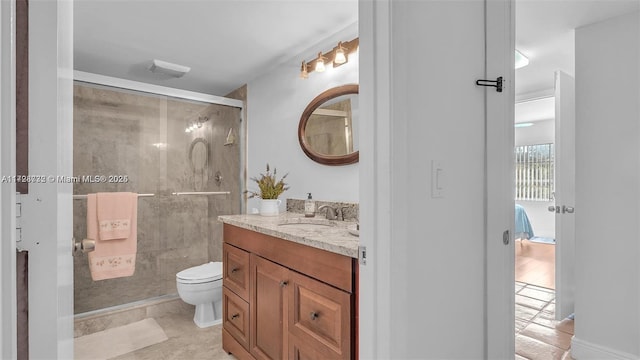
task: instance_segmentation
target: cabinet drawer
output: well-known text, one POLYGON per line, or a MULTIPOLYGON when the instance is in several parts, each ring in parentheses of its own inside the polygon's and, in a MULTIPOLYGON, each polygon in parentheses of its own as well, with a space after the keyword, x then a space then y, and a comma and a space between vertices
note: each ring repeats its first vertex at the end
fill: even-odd
MULTIPOLYGON (((351 319, 351 294, 338 289, 301 274, 291 271, 291 286, 289 296, 289 332, 302 343, 307 344, 307 348, 322 352, 329 351, 335 354, 330 358, 340 358, 347 359, 351 357, 351 351, 350 347, 351 339, 350 323, 351 319)), ((299 351, 294 351, 295 357, 300 357, 299 351)), ((296 344, 290 344, 290 355, 292 355, 291 346, 296 344)))
POLYGON ((288 360, 316 360, 321 359, 325 360, 342 359, 348 358, 341 355, 324 346, 304 341, 290 334, 288 341, 289 346, 288 353, 288 360))
POLYGON ((248 252, 245 251, 224 243, 223 246, 223 285, 234 292, 246 301, 249 299, 249 261, 250 257, 248 252))
POLYGON ((250 322, 249 304, 234 293, 225 287, 223 287, 223 328, 229 332, 247 351, 249 350, 250 322))

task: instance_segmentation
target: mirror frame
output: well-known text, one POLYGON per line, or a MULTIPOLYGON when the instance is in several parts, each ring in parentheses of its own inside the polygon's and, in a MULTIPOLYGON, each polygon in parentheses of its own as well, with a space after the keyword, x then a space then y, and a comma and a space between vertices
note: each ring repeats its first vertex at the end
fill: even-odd
POLYGON ((314 161, 322 164, 336 166, 353 164, 359 162, 359 150, 345 155, 328 155, 319 153, 313 150, 307 142, 305 135, 305 129, 310 116, 322 104, 331 99, 344 95, 355 94, 359 93, 359 84, 348 84, 329 89, 316 96, 307 106, 302 114, 298 128, 298 137, 300 145, 305 154, 314 161))

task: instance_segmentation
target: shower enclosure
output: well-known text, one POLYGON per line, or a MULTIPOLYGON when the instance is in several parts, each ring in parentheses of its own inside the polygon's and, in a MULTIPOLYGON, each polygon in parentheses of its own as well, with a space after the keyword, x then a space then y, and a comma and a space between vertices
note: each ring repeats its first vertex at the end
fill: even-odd
POLYGON ((217 220, 218 215, 240 213, 242 197, 243 141, 241 125, 241 101, 190 93, 184 98, 76 81, 74 88, 74 236, 77 240, 86 238, 86 194, 101 192, 133 192, 143 195, 138 198, 138 223, 136 268, 134 276, 96 281, 91 280, 86 254, 76 252, 74 256, 74 313, 80 314, 177 293, 175 276, 180 270, 211 261, 222 261, 222 226, 217 220))

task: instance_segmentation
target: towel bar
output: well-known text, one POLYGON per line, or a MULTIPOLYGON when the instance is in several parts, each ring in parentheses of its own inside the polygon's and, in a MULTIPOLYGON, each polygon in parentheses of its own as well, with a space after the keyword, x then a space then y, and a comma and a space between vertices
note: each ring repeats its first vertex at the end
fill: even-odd
MULTIPOLYGON (((87 198, 87 195, 73 195, 73 198, 74 200, 85 199, 87 198)), ((151 197, 155 196, 155 194, 149 193, 145 193, 143 194, 138 194, 138 197, 151 197)))
POLYGON ((183 195, 229 195, 230 193, 230 191, 224 191, 220 192, 173 192, 172 195, 180 196, 183 195))

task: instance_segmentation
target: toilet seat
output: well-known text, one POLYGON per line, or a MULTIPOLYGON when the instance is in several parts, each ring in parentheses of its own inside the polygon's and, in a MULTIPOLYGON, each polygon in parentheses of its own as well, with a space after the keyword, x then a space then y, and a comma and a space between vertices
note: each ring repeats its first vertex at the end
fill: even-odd
POLYGON ((209 282, 221 279, 222 277, 222 262, 210 262, 205 264, 197 266, 192 267, 181 271, 176 274, 177 281, 181 283, 188 284, 196 284, 209 282))

